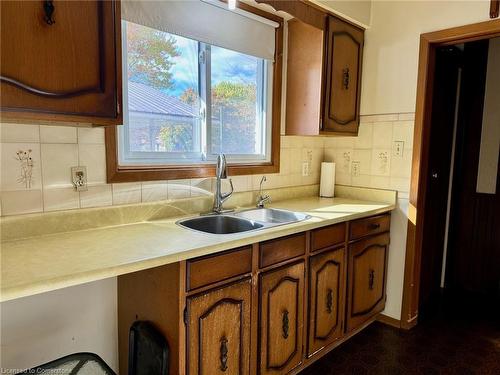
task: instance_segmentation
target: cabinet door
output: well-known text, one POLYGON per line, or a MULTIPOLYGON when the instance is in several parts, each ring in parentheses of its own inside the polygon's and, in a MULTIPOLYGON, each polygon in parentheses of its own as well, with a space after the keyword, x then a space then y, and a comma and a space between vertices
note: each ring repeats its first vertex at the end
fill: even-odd
POLYGON ((118 1, 91 0, 93 1, 1 1, 1 41, 2 49, 0 69, 1 108, 3 117, 87 122, 107 124, 120 123, 119 106, 121 99, 121 15, 118 1), (52 24, 45 9, 50 9, 50 3, 53 7, 52 24))
POLYGON ((322 125, 322 130, 328 132, 337 132, 351 134, 357 134, 359 122, 359 108, 361 80, 362 55, 364 36, 364 31, 335 17, 329 16, 326 46, 326 63, 325 68, 326 82, 322 125))
POLYGON ((381 311, 382 311, 385 305, 385 294, 386 266, 388 253, 389 237, 389 233, 375 236, 356 242, 349 247, 349 263, 348 274, 349 284, 347 318, 347 330, 350 331, 358 327, 381 311))
POLYGON ((188 298, 187 303, 187 362, 188 374, 209 375, 223 374, 228 375, 242 375, 249 374, 250 358, 250 327, 251 279, 244 281, 188 298))
POLYGON ((345 249, 341 248, 336 250, 323 253, 310 258, 309 289, 309 314, 308 355, 310 356, 342 336, 343 332, 343 323, 345 287, 345 249))
POLYGON ((302 360, 303 348, 303 331, 304 263, 302 262, 262 274, 260 278, 260 351, 260 374, 285 374, 300 364, 302 360))

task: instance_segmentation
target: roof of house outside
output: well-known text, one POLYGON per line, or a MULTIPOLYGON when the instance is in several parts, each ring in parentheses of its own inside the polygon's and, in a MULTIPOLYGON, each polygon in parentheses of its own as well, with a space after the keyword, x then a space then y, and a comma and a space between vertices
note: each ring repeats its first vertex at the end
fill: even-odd
POLYGON ((193 107, 175 97, 167 95, 159 90, 144 84, 132 81, 128 81, 128 105, 129 111, 153 114, 188 117, 197 117, 193 107))

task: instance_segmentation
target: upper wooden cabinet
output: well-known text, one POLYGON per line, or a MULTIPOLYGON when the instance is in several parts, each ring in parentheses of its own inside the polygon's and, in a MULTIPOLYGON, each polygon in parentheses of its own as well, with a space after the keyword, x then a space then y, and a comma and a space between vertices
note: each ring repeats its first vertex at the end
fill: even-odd
POLYGON ((329 17, 326 44, 327 52, 325 70, 325 84, 322 126, 322 130, 326 132, 335 132, 351 134, 357 134, 359 123, 359 105, 361 85, 362 54, 363 48, 364 34, 362 30, 334 17, 329 17))
POLYGON ((0 104, 3 118, 16 119, 83 122, 104 125, 121 123, 121 18, 119 1, 1 1, 1 44, 0 87, 2 94, 0 104))
POLYGON ((292 135, 357 135, 359 120, 362 60, 364 37, 364 31, 359 28, 336 17, 325 14, 325 24, 323 28, 315 27, 298 19, 291 20, 288 24, 287 90, 286 99, 286 135, 292 135))

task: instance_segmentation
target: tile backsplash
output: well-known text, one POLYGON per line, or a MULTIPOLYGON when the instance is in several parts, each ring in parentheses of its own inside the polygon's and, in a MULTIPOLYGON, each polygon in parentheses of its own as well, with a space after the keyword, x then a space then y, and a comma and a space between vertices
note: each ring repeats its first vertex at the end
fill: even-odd
POLYGON ((324 148, 324 161, 334 161, 336 165, 336 183, 343 185, 367 187, 396 190, 400 193, 400 197, 407 197, 409 192, 413 143, 414 113, 365 116, 361 116, 359 132, 357 137, 330 137, 325 139, 324 148))
MULTIPOLYGON (((0 195, 2 216, 20 214, 146 202, 193 197, 211 194, 213 190, 213 179, 209 178, 113 184, 106 184, 106 173, 104 132, 103 128, 78 128, 66 126, 32 125, 1 123, 0 127, 1 167, 0 195), (78 193, 72 186, 70 168, 79 165, 87 167, 88 191, 78 193)), ((281 136, 281 173, 267 175, 266 188, 274 188, 315 184, 319 183, 320 165, 322 161, 335 161, 337 165, 337 184, 393 189, 408 193, 411 163, 413 132, 413 114, 392 114, 390 115, 362 116, 358 137, 315 137, 281 136), (302 162, 309 162, 309 176, 302 176, 302 162), (395 141, 403 144, 403 151, 396 156, 395 141)), ((248 176, 232 176, 235 191, 249 191, 258 189, 261 175, 248 176)))

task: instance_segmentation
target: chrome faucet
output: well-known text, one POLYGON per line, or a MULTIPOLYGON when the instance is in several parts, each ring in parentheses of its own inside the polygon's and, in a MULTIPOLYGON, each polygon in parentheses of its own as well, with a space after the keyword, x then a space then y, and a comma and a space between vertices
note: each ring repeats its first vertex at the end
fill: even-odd
POLYGON ((271 198, 268 194, 264 195, 263 196, 262 189, 263 183, 267 180, 266 177, 267 176, 263 176, 260 182, 259 194, 257 200, 256 207, 259 208, 264 208, 265 203, 267 202, 271 202, 271 198))
POLYGON ((229 180, 231 191, 224 193, 221 192, 221 180, 227 178, 227 167, 226 158, 224 154, 219 154, 217 159, 216 170, 216 188, 214 198, 213 213, 219 214, 227 211, 224 210, 222 206, 225 201, 230 198, 234 190, 232 181, 230 178, 229 180))

